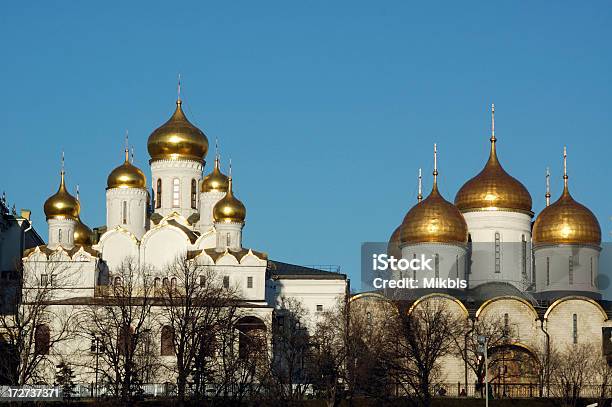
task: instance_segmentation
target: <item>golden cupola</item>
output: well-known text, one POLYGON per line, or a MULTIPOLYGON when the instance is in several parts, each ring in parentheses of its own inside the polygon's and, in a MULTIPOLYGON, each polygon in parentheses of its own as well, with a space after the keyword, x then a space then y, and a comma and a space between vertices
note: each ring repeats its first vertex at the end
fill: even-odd
POLYGON ((80 211, 80 205, 77 199, 67 191, 65 183, 65 172, 62 167, 60 185, 58 191, 44 202, 44 211, 47 220, 52 219, 71 219, 75 220, 78 218, 80 211))
POLYGON ((229 179, 226 175, 221 172, 220 167, 220 160, 218 154, 215 158, 214 168, 211 173, 204 177, 201 187, 201 192, 209 192, 213 191, 220 192, 227 192, 229 183, 229 179))
POLYGON ((601 227, 596 217, 591 210, 574 200, 569 191, 568 184, 566 157, 566 151, 564 148, 564 189, 559 199, 555 202, 547 206, 537 217, 533 227, 532 234, 534 246, 546 244, 574 244, 599 246, 601 242, 601 227))
POLYGON ((125 160, 123 164, 112 170, 107 179, 107 189, 118 188, 135 188, 146 189, 147 186, 146 177, 142 171, 131 163, 130 161, 128 148, 126 146, 125 153, 125 160))
MULTIPOLYGON (((76 219, 76 223, 73 235, 73 241, 75 245, 82 245, 87 246, 92 244, 92 239, 93 233, 91 229, 86 225, 82 221, 79 214, 76 219)), ((76 198, 80 205, 79 189, 77 184, 77 193, 76 198)))
POLYGON ((497 157, 494 121, 494 105, 492 105, 492 129, 490 155, 488 160, 481 172, 462 186, 455 197, 455 205, 461 212, 480 211, 493 211, 498 210, 520 212, 533 216, 532 210, 532 199, 528 191, 521 182, 509 175, 501 165, 497 157))
POLYGON ((428 197, 415 205, 406 215, 402 223, 400 231, 400 240, 402 244, 423 243, 438 243, 467 244, 468 234, 466 221, 460 211, 451 203, 445 200, 439 192, 437 184, 437 152, 434 144, 434 177, 432 190, 428 197))
POLYGON ((246 216, 246 209, 243 203, 234 196, 232 188, 232 177, 230 176, 228 180, 228 187, 226 195, 218 202, 215 205, 213 209, 213 217, 215 222, 230 223, 244 223, 246 216))
POLYGON ((401 228, 400 224, 393 232, 389 240, 387 247, 387 254, 394 257, 398 259, 401 258, 400 238, 401 228))
POLYGON ((187 119, 182 109, 182 102, 179 97, 176 103, 176 108, 173 114, 169 120, 161 126, 152 132, 148 139, 147 147, 152 161, 161 160, 168 160, 185 159, 203 162, 208 150, 208 140, 204 133, 187 119))

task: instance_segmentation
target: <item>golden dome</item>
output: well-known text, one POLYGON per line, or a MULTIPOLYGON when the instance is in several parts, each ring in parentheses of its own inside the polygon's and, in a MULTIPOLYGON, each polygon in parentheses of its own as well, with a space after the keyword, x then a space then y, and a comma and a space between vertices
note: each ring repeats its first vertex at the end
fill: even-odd
POLYGON ((181 99, 176 102, 177 106, 175 112, 167 122, 152 132, 148 140, 148 150, 152 161, 161 160, 188 159, 198 161, 203 161, 208 150, 208 141, 203 132, 188 121, 181 107, 181 99))
POLYGON ((46 200, 44 204, 44 210, 47 220, 52 219, 75 219, 79 216, 80 210, 80 205, 77 199, 68 192, 65 185, 65 175, 63 169, 61 172, 61 180, 59 188, 57 192, 46 200))
POLYGON ((92 237, 93 233, 91 229, 84 224, 78 216, 77 221, 74 232, 74 245, 92 245, 92 237))
POLYGON ((107 179, 107 189, 118 188, 135 188, 146 189, 146 177, 142 171, 131 163, 130 164, 128 148, 125 149, 125 162, 121 165, 115 168, 109 175, 107 179))
POLYGON ((244 223, 246 216, 246 209, 243 203, 233 195, 232 186, 232 179, 230 176, 228 184, 228 189, 226 195, 213 207, 213 217, 215 222, 236 223, 244 223))
POLYGON ((466 244, 468 236, 467 225, 463 216, 459 210, 451 203, 445 200, 438 191, 437 182, 437 166, 435 163, 434 168, 434 180, 432 190, 428 197, 411 208, 405 217, 402 223, 400 233, 400 239, 401 243, 422 243, 429 242, 466 244))
POLYGON ((228 188, 229 181, 228 177, 221 172, 220 169, 219 157, 216 157, 214 166, 213 171, 204 178, 202 182, 201 188, 201 192, 211 192, 209 191, 227 192, 228 188))
POLYGON ((533 241, 534 245, 547 244, 577 244, 594 245, 599 246, 601 242, 601 230, 599 222, 593 213, 585 206, 575 201, 569 192, 566 171, 564 177, 564 189, 560 198, 555 202, 544 209, 536 219, 532 231, 533 241))
POLYGON ((387 253, 388 255, 398 259, 401 258, 400 238, 401 226, 400 224, 393 232, 389 240, 387 247, 387 253))
MULTIPOLYGON (((485 166, 481 172, 462 186, 455 197, 455 204, 458 209, 464 212, 483 210, 505 210, 525 213, 531 216, 532 200, 529 193, 522 183, 511 176, 504 170, 499 161, 496 154, 496 140, 494 132, 494 120, 492 129, 490 156, 485 166)), ((494 106, 492 111, 494 115, 494 106)))

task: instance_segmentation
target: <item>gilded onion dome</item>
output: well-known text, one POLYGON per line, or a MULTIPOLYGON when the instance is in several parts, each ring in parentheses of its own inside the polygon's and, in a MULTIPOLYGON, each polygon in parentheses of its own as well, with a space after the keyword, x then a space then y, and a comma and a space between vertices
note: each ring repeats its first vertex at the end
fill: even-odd
POLYGON ((243 203, 233 195, 232 186, 232 178, 229 176, 227 193, 220 201, 216 203, 213 209, 213 217, 215 222, 234 223, 244 223, 246 216, 246 209, 243 203))
POLYGON ((425 243, 430 242, 443 243, 466 244, 468 236, 467 224, 460 211, 451 203, 445 200, 439 192, 437 184, 437 158, 435 153, 434 168, 434 178, 432 190, 429 196, 409 210, 402 223, 400 231, 400 240, 402 244, 411 243, 425 243))
MULTIPOLYGON (((601 240, 601 230, 600 225, 595 215, 588 208, 574 200, 569 191, 568 184, 568 178, 566 170, 564 172, 564 188, 563 192, 558 200, 544 209, 536 219, 532 231, 533 241, 534 245, 549 244, 579 244, 600 246, 601 240)), ((564 154, 564 168, 566 168, 565 162, 565 151, 564 154)))
POLYGON ((220 161, 218 155, 215 160, 213 171, 204 178, 202 182, 201 188, 201 192, 209 192, 213 191, 220 192, 227 192, 229 182, 229 178, 221 172, 220 167, 220 161))
POLYGON ((148 150, 152 161, 159 160, 164 160, 187 159, 202 162, 204 159, 208 150, 208 140, 204 133, 187 119, 181 107, 182 103, 179 97, 176 103, 176 109, 171 118, 161 126, 152 132, 148 140, 148 150))
POLYGON ((524 185, 506 172, 501 165, 496 154, 496 141, 494 129, 494 106, 492 106, 492 135, 490 139, 491 145, 489 158, 482 171, 463 185, 458 192, 455 198, 455 205, 463 212, 486 210, 503 210, 521 212, 531 215, 532 199, 524 185))
POLYGON ((74 232, 74 245, 92 245, 92 237, 93 233, 92 230, 81 221, 80 217, 77 217, 77 220, 74 232))
POLYGON ((400 238, 401 226, 400 224, 393 232, 389 240, 387 247, 387 253, 388 255, 398 259, 401 258, 400 238))
POLYGON ((125 160, 123 164, 115 168, 109 175, 107 179, 107 189, 118 188, 135 188, 146 189, 146 177, 142 171, 130 162, 128 149, 126 147, 125 152, 125 160))
POLYGON ((77 219, 80 212, 80 205, 77 199, 68 192, 65 185, 65 174, 62 168, 61 175, 61 179, 59 188, 57 192, 46 200, 44 204, 44 210, 47 220, 52 219, 77 219))

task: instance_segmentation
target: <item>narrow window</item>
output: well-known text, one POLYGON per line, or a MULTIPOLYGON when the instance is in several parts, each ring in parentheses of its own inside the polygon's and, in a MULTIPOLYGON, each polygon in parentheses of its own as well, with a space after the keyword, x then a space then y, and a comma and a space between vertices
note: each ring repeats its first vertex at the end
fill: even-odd
POLYGON ((157 181, 157 186, 155 203, 155 207, 157 208, 161 208, 162 196, 162 181, 163 180, 159 179, 157 181))
POLYGON ((439 278, 439 255, 436 253, 434 256, 434 262, 435 274, 435 278, 439 278))
MULTIPOLYGON (((416 280, 416 271, 417 270, 413 269, 413 280, 416 280)), ((413 253, 413 259, 416 259, 416 253, 413 253)))
POLYGON ((522 272, 523 278, 527 278, 527 242, 525 236, 526 235, 522 235, 521 250, 522 259, 521 257, 522 265, 522 272))
POLYGON ((569 284, 572 285, 574 281, 574 275, 573 271, 574 267, 574 261, 573 256, 569 256, 568 263, 568 268, 569 274, 568 276, 569 280, 569 284))
POLYGON ((196 209, 197 189, 197 183, 195 179, 192 179, 191 184, 191 207, 192 209, 196 209))
POLYGON ((594 268, 593 256, 592 258, 591 256, 590 261, 590 266, 591 282, 591 286, 594 287, 595 285, 594 268))
POLYGON ((55 287, 56 280, 56 276, 55 274, 51 274, 49 277, 49 285, 53 287, 54 285, 55 287))
POLYGON ((459 257, 460 256, 456 255, 456 266, 455 264, 456 272, 456 278, 459 278, 459 257))
POLYGON ((61 244, 62 240, 62 229, 59 229, 58 232, 58 240, 61 244))
POLYGON ((48 275, 46 274, 41 274, 41 281, 40 285, 44 287, 47 286, 48 282, 48 275))
POLYGON ((231 238, 230 233, 227 233, 226 236, 226 244, 228 247, 231 246, 231 238))
POLYGON ((114 280, 114 285, 117 286, 121 286, 121 277, 115 277, 114 280))
POLYGON ((573 314, 573 343, 576 344, 578 343, 578 333, 577 318, 577 314, 573 314))
POLYGON ((174 356, 174 330, 171 326, 167 325, 162 327, 160 340, 161 344, 161 349, 160 356, 174 356))
POLYGON ((173 181, 173 207, 175 208, 179 208, 180 206, 180 181, 178 178, 174 178, 173 181))
POLYGON ((229 281, 229 276, 223 276, 223 287, 226 289, 228 289, 230 284, 229 281))
POLYGON ((548 257, 546 257, 546 285, 549 286, 550 284, 550 258, 548 257))
POLYGON ((127 224, 127 220, 128 216, 127 211, 128 213, 127 205, 127 201, 122 201, 122 224, 127 224))
POLYGON ((164 277, 162 281, 162 284, 164 288, 165 289, 169 288, 169 279, 166 277, 164 277))
POLYGON ((253 288, 253 278, 252 276, 248 276, 247 279, 247 288, 253 288))
POLYGON ((323 306, 322 304, 318 304, 316 307, 316 311, 318 312, 322 312, 323 310, 323 306))
POLYGON ((175 290, 176 288, 177 283, 177 279, 174 277, 172 278, 171 279, 171 289, 175 290))
POLYGON ((36 355, 48 355, 50 348, 50 330, 47 325, 43 324, 44 325, 38 325, 35 330, 34 339, 35 345, 34 350, 36 355))
POLYGON ((495 273, 500 273, 501 271, 501 256, 500 237, 500 233, 496 231, 494 236, 495 242, 495 273))
POLYGON ((199 278, 199 283, 200 287, 205 287, 206 285, 206 276, 202 275, 199 278))
POLYGON ((506 313, 504 315, 504 327, 507 329, 509 326, 509 315, 510 314, 506 313))

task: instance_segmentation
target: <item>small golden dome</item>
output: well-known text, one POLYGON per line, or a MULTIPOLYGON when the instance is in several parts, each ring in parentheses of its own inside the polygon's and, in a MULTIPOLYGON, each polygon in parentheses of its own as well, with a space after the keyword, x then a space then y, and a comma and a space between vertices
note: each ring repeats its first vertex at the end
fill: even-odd
POLYGON ((467 244, 468 234, 466 221, 460 211, 451 203, 445 200, 438 191, 437 182, 437 156, 434 162, 434 178, 432 190, 428 197, 411 208, 406 215, 402 223, 400 233, 400 240, 402 244, 411 243, 425 243, 429 242, 442 243, 467 244))
POLYGON ((63 169, 61 172, 61 179, 59 188, 57 192, 46 200, 44 204, 44 210, 47 220, 52 219, 75 219, 79 216, 80 210, 80 205, 77 199, 68 192, 65 185, 65 175, 63 169))
POLYGON ((209 192, 213 191, 222 192, 227 192, 228 188, 229 181, 228 177, 221 172, 220 168, 219 157, 216 157, 214 166, 213 171, 204 178, 202 182, 201 188, 201 192, 209 192))
POLYGON ((228 184, 228 189, 226 195, 213 207, 213 217, 215 222, 234 223, 244 223, 246 216, 246 209, 243 203, 233 195, 232 186, 232 179, 230 176, 228 184))
MULTIPOLYGON (((500 164, 496 154, 496 140, 494 132, 494 118, 492 130, 490 156, 485 166, 481 172, 462 186, 455 197, 455 204, 457 208, 463 212, 486 210, 504 210, 520 212, 528 214, 532 217, 532 199, 528 191, 523 184, 508 174, 500 164)), ((492 112, 494 115, 494 106, 492 112)))
POLYGON ((77 217, 77 221, 74 232, 74 245, 92 245, 92 237, 93 233, 92 230, 81 221, 80 217, 77 217))
POLYGON ((393 232, 389 240, 387 247, 387 253, 388 255, 398 259, 402 257, 401 255, 400 240, 401 224, 393 232))
POLYGON ((184 113, 181 106, 181 99, 176 102, 177 106, 175 112, 167 122, 152 132, 148 140, 148 150, 152 161, 159 160, 189 159, 201 162, 205 157, 208 150, 208 139, 202 131, 189 122, 184 113))
POLYGON ((107 179, 107 189, 118 188, 135 188, 146 189, 146 177, 142 171, 131 163, 130 164, 128 148, 125 151, 125 162, 121 165, 115 168, 109 175, 107 179))
POLYGON ((548 244, 579 244, 600 246, 601 241, 601 230, 600 225, 595 215, 588 208, 574 200, 569 191, 567 182, 568 178, 566 172, 564 172, 564 189, 560 198, 555 202, 544 209, 536 219, 532 230, 533 242, 534 245, 548 244))

